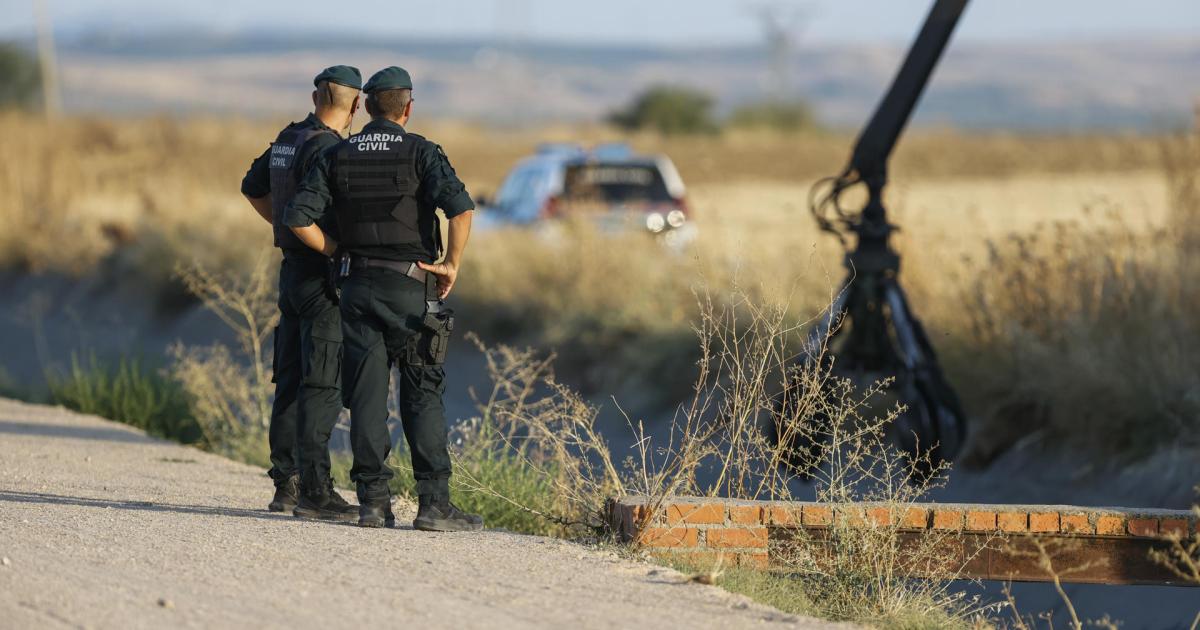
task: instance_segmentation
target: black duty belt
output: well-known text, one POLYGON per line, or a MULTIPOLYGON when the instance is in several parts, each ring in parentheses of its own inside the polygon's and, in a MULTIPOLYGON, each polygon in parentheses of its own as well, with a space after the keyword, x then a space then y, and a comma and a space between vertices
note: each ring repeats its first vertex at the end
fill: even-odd
POLYGON ((367 267, 380 268, 395 271, 408 276, 424 284, 426 282, 427 272, 419 267, 415 262, 403 262, 378 259, 372 259, 356 256, 351 259, 351 269, 367 267))

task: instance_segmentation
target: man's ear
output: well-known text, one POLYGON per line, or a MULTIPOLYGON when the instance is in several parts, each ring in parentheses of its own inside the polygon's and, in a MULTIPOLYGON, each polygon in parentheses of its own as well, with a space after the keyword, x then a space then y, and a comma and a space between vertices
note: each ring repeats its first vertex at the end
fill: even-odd
POLYGON ((350 110, 352 115, 357 112, 360 106, 360 96, 356 95, 353 100, 351 106, 350 110))
POLYGON ((318 103, 318 92, 317 90, 313 90, 311 95, 312 101, 314 108, 317 107, 318 103))
POLYGON ((409 100, 405 107, 404 114, 405 119, 411 118, 413 106, 415 101, 409 100))

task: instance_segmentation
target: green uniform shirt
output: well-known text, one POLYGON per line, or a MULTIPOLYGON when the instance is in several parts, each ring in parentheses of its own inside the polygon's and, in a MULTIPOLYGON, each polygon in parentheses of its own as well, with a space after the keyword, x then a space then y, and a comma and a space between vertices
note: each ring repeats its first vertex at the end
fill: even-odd
MULTIPOLYGON (((340 135, 311 113, 297 126, 331 131, 333 134, 322 134, 315 136, 303 145, 297 157, 301 165, 300 173, 307 173, 319 156, 340 141, 340 135)), ((267 196, 270 192, 270 145, 260 156, 253 161, 241 184, 241 192, 246 196, 257 199, 267 196)))
MULTIPOLYGON (((441 207, 448 219, 475 208, 474 203, 439 145, 426 140, 421 142, 416 150, 414 167, 419 180, 418 193, 429 207, 441 207)), ((329 219, 334 216, 331 171, 332 153, 328 149, 319 155, 301 183, 294 199, 288 206, 283 221, 284 225, 295 227, 307 226, 317 222, 323 229, 329 219)), ((370 247, 351 248, 351 253, 359 256, 392 260, 432 262, 426 253, 415 252, 403 246, 370 247)), ((406 134, 402 126, 386 119, 376 119, 367 124, 361 132, 375 131, 406 134)))

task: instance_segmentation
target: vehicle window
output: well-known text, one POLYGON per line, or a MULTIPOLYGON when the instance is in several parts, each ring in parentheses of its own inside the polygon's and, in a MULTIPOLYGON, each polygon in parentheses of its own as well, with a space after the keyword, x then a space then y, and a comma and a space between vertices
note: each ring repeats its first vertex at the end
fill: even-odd
POLYGON ((537 177, 536 169, 527 168, 514 171, 506 178, 497 194, 496 204, 502 208, 509 208, 527 198, 533 195, 537 177))
POLYGON ((655 166, 650 164, 604 163, 588 163, 569 166, 565 172, 563 198, 568 201, 611 203, 645 202, 658 203, 672 200, 661 174, 655 166))

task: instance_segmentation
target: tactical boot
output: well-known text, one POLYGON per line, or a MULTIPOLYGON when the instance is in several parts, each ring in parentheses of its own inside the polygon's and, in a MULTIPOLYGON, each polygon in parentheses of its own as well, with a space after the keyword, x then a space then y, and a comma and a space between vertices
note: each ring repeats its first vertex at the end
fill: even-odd
POLYGON ((358 511, 358 525, 362 527, 369 527, 376 528, 385 526, 391 528, 395 526, 395 517, 392 509, 390 496, 362 499, 358 511))
POLYGON ((358 507, 350 504, 341 497, 333 487, 331 479, 326 485, 317 492, 304 492, 300 497, 299 502, 293 512, 294 517, 334 521, 353 522, 358 512, 358 507))
POLYGON ((268 506, 268 510, 272 512, 285 512, 293 510, 297 505, 299 501, 299 475, 293 475, 281 480, 275 480, 276 490, 273 499, 268 506))
POLYGON ((418 513, 413 523, 413 527, 418 530, 441 532, 475 531, 483 529, 483 519, 478 515, 469 514, 462 511, 451 503, 448 496, 442 495, 422 495, 420 501, 418 513))

